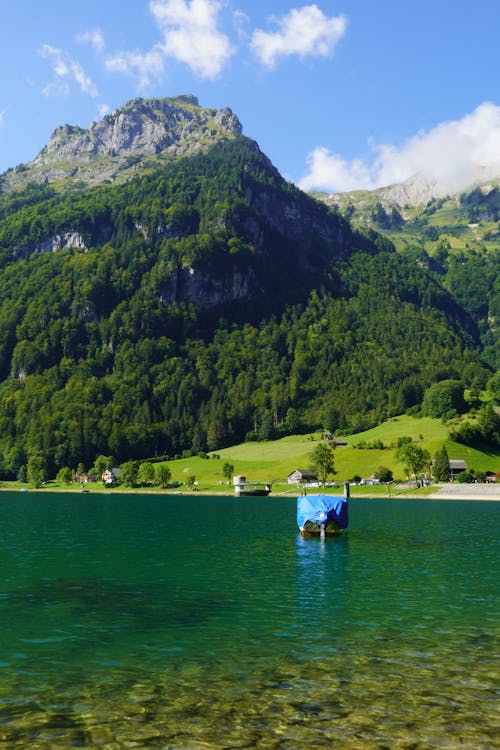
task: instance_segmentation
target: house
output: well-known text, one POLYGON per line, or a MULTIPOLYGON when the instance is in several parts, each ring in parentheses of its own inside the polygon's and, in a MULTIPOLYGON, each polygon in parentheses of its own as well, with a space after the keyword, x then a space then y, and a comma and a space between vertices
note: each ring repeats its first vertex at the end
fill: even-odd
POLYGON ((287 480, 288 484, 297 484, 314 482, 318 482, 318 477, 316 473, 310 470, 295 469, 294 471, 289 474, 287 480))
POLYGON ((329 444, 335 447, 342 447, 347 446, 347 440, 334 438, 331 432, 325 431, 322 434, 322 439, 328 441, 329 444))
POLYGON ((114 484, 118 481, 121 474, 121 469, 118 467, 110 469, 106 469, 101 476, 103 483, 108 486, 114 484))
MULTIPOLYGON (((450 480, 455 478, 461 473, 467 470, 467 463, 463 460, 453 459, 449 459, 448 463, 449 467, 450 476, 450 480)), ((435 462, 434 459, 431 463, 432 467, 434 466, 435 462)))
POLYGON ((450 459, 449 462, 450 476, 452 479, 456 477, 461 473, 467 470, 467 463, 463 460, 456 460, 450 459))
POLYGON ((97 480, 97 476, 93 474, 87 473, 85 471, 85 473, 78 475, 75 476, 73 480, 78 482, 81 484, 86 484, 94 482, 98 481, 97 480))

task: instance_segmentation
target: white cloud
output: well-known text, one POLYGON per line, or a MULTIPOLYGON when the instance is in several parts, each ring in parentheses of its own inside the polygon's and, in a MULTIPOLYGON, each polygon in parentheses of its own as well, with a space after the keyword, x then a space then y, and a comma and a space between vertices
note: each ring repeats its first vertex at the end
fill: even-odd
POLYGON ((210 79, 218 76, 234 52, 228 37, 218 30, 217 24, 221 6, 219 0, 150 0, 149 8, 161 33, 161 41, 156 44, 147 52, 136 51, 125 51, 106 58, 105 65, 107 70, 136 78, 141 89, 147 87, 153 79, 160 79, 164 71, 166 60, 170 58, 188 65, 194 73, 202 78, 210 79))
POLYGON ((3 127, 3 126, 5 122, 5 114, 9 108, 8 106, 1 110, 0 113, 0 128, 3 127))
POLYGON ((358 189, 372 189, 402 182, 417 173, 436 182, 448 192, 458 192, 471 186, 481 170, 486 180, 489 175, 500 174, 500 106, 486 101, 461 119, 442 123, 427 132, 420 132, 410 138, 401 146, 386 144, 372 146, 373 158, 369 160, 356 159, 349 161, 323 147, 316 148, 308 157, 309 172, 299 183, 304 190, 319 189, 331 192, 340 192, 358 189))
POLYGON ((82 66, 63 51, 48 44, 44 44, 40 51, 42 57, 51 61, 54 80, 44 88, 43 92, 45 96, 67 96, 70 92, 70 86, 71 82, 76 83, 82 92, 94 99, 99 98, 99 93, 97 87, 90 77, 86 74, 82 66))
POLYGON ((335 46, 344 35, 348 24, 344 16, 340 16, 328 18, 316 5, 310 5, 297 9, 293 9, 284 17, 271 19, 278 25, 278 30, 270 33, 259 29, 255 30, 252 37, 251 46, 254 53, 263 64, 271 68, 275 67, 277 59, 282 56, 297 55, 302 58, 309 56, 327 57, 333 54, 335 46))
POLYGON ((301 188, 305 190, 317 189, 332 192, 345 192, 360 189, 366 189, 372 185, 372 178, 370 167, 361 160, 357 159, 350 162, 345 161, 340 155, 331 153, 326 147, 316 147, 307 158, 309 172, 299 183, 301 188))
POLYGON ((150 0, 150 9, 163 35, 162 46, 166 55, 189 66, 193 72, 203 78, 211 79, 218 76, 234 52, 228 37, 218 29, 217 23, 221 5, 217 0, 150 0))
POLYGON ((102 103, 101 105, 100 103, 98 110, 100 118, 102 118, 110 112, 111 110, 110 106, 104 103, 102 103))
POLYGON ((139 51, 127 52, 123 52, 106 59, 105 66, 108 71, 130 76, 137 79, 140 88, 146 88, 151 82, 152 78, 160 79, 164 69, 165 61, 164 54, 160 46, 157 45, 147 52, 143 53, 139 51))
POLYGON ((87 30, 78 34, 76 37, 76 41, 81 44, 90 44, 94 49, 96 53, 102 52, 105 48, 105 41, 103 33, 99 28, 94 30, 87 30))
POLYGON ((248 40, 248 34, 247 29, 250 22, 249 15, 238 9, 233 12, 233 24, 236 30, 237 35, 240 40, 248 40))

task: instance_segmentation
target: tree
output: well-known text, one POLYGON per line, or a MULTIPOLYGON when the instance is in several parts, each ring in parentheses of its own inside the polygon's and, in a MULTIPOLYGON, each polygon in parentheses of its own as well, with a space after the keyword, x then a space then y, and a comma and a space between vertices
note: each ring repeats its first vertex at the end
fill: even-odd
POLYGON ((311 464, 316 471, 321 482, 324 485, 329 474, 335 474, 334 465, 334 460, 333 447, 326 443, 319 443, 313 450, 310 455, 311 464))
POLYGON ((230 482, 233 476, 234 472, 234 466, 228 462, 226 462, 223 467, 223 476, 228 480, 226 481, 230 482))
POLYGON ((258 439, 261 441, 268 441, 273 439, 275 433, 272 413, 268 410, 265 410, 261 417, 260 424, 258 432, 258 439))
POLYGON ((78 481, 80 481, 82 476, 86 473, 85 467, 83 463, 84 462, 79 462, 76 469, 76 473, 78 481))
POLYGON ((464 393, 464 389, 463 385, 459 380, 448 379, 434 384, 428 388, 424 395, 422 410, 424 415, 436 418, 447 418, 454 414, 463 412, 465 408, 464 393))
POLYGON ((488 380, 487 387, 488 389, 497 402, 500 402, 500 371, 498 371, 488 380))
POLYGON ((436 453, 434 462, 433 475, 437 482, 447 482, 450 478, 449 457, 445 446, 443 445, 436 453))
POLYGON ((91 473, 95 474, 96 476, 101 477, 106 469, 110 469, 114 466, 114 461, 112 456, 100 455, 96 457, 91 473))
POLYGON ((412 442, 402 445, 396 452, 396 458, 404 465, 407 475, 413 474, 417 483, 418 483, 418 476, 430 465, 430 455, 428 451, 412 442))
POLYGON ((73 477, 73 470, 69 467, 62 467, 58 472, 56 477, 56 481, 61 484, 67 485, 71 484, 73 477))
POLYGON ((124 485, 132 487, 136 485, 137 481, 137 477, 139 469, 139 461, 135 460, 131 460, 121 465, 121 480, 124 485))
POLYGON ((300 416, 296 408, 290 407, 287 411, 284 423, 284 427, 288 433, 293 434, 299 430, 301 426, 300 416))
POLYGON ((45 458, 40 454, 34 454, 29 458, 27 466, 27 480, 29 484, 33 484, 35 487, 39 487, 47 481, 47 472, 45 458))
POLYGON ((462 424, 458 429, 451 432, 450 436, 452 439, 467 445, 485 444, 497 447, 500 446, 500 417, 491 406, 485 406, 479 413, 477 421, 473 422, 467 421, 462 424))
POLYGON ((155 479, 155 470, 153 464, 149 462, 142 462, 139 466, 136 479, 137 483, 143 486, 148 486, 153 484, 155 479))
POLYGON ((393 473, 388 467, 380 466, 374 473, 374 477, 380 482, 384 483, 393 481, 393 473))
POLYGON ((164 489, 171 479, 171 471, 166 464, 160 464, 155 467, 156 482, 164 489))
POLYGON ((500 417, 494 409, 490 406, 486 406, 480 411, 478 421, 478 427, 481 437, 486 443, 500 447, 500 417))

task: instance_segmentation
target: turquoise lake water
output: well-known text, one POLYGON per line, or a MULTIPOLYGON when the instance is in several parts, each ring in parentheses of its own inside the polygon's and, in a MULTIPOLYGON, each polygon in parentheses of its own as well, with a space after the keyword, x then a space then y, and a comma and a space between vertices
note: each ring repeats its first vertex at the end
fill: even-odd
POLYGON ((295 499, 133 495, 17 493, 0 493, 0 748, 169 748, 173 750, 235 748, 291 750, 325 748, 488 749, 499 747, 499 502, 350 500, 350 530, 342 539, 300 539, 295 525, 295 499))

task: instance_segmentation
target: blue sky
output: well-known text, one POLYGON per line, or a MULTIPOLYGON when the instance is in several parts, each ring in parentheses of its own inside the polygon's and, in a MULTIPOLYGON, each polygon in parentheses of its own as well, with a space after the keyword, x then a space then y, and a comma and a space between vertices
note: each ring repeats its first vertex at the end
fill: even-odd
POLYGON ((496 0, 423 0, 413 3, 396 0, 318 0, 317 4, 274 0, 102 0, 2 0, 0 54, 0 172, 34 158, 57 125, 68 123, 84 127, 135 96, 154 97, 193 93, 205 107, 231 107, 242 122, 245 134, 255 139, 284 176, 306 187, 333 191, 374 187, 402 180, 419 171, 452 185, 464 184, 478 165, 500 171, 500 43, 500 3, 496 0))

